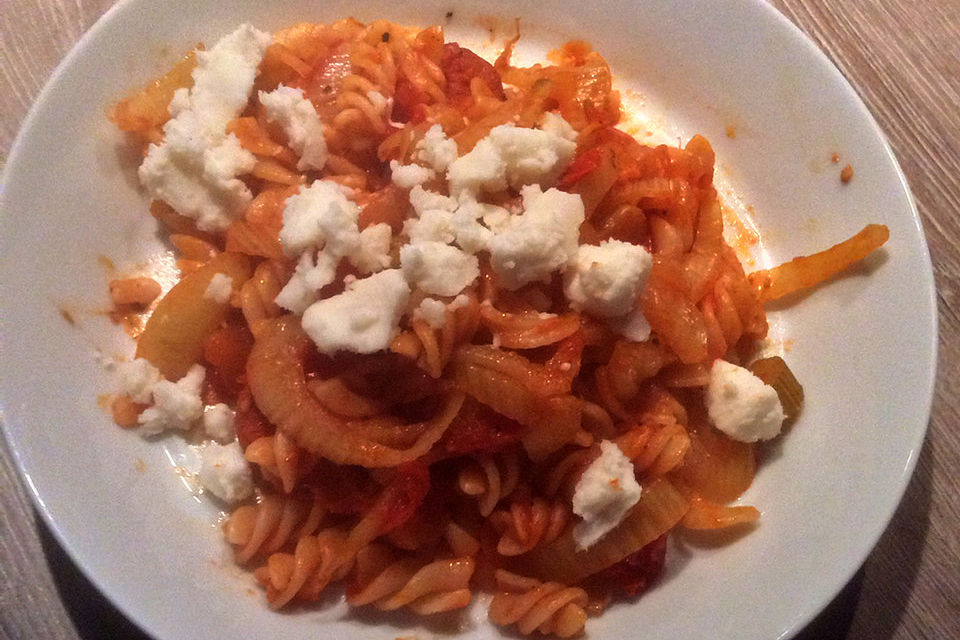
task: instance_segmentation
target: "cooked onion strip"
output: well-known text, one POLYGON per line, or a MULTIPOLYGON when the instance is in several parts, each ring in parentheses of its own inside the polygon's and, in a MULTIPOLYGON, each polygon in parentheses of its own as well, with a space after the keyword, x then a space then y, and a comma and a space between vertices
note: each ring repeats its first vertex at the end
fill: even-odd
POLYGON ((552 543, 536 548, 521 558, 520 564, 526 572, 538 577, 555 580, 567 584, 575 584, 588 576, 603 570, 642 548, 674 527, 688 511, 688 501, 668 480, 658 479, 644 485, 640 499, 620 524, 593 546, 583 551, 578 551, 570 529, 552 543))
POLYGON ((294 317, 284 317, 264 324, 257 336, 247 367, 249 385, 257 406, 267 419, 309 452, 336 463, 369 467, 389 467, 413 460, 425 454, 442 435, 460 409, 464 396, 460 393, 449 393, 434 418, 421 423, 406 424, 391 416, 370 419, 348 420, 339 417, 327 410, 308 388, 304 364, 314 347, 294 317))
POLYGON ((771 269, 751 273, 749 277, 751 284, 755 287, 762 302, 767 302, 781 298, 797 291, 817 285, 865 258, 869 254, 883 245, 889 238, 889 229, 884 225, 870 224, 850 238, 825 250, 806 256, 800 256, 771 269))

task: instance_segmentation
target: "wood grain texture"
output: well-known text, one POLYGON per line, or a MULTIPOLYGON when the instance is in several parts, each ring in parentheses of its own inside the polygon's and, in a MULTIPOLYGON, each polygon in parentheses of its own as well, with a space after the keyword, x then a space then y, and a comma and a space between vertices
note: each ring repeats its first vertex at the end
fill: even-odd
MULTIPOLYGON (((929 433, 908 491, 889 528, 859 574, 824 613, 799 637, 804 640, 842 638, 849 640, 960 638, 960 394, 960 255, 960 3, 955 0, 844 0, 771 0, 774 5, 818 43, 858 91, 889 138, 915 194, 931 250, 937 286, 940 321, 939 373, 929 433)), ((98 594, 79 572, 36 516, 4 446, 0 446, 0 639, 138 638, 143 636, 98 594)), ((112 4, 112 0, 2 0, 0 7, 0 158, 4 161, 25 113, 60 59, 89 26, 112 4)))

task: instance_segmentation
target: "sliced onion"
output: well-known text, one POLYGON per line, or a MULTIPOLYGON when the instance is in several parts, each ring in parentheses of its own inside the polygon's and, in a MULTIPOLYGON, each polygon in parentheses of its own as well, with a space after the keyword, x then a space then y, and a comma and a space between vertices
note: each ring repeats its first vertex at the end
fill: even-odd
POLYGON ((672 529, 683 518, 689 507, 687 500, 668 480, 658 479, 644 485, 640 500, 627 515, 621 523, 593 546, 578 552, 571 529, 549 544, 538 547, 518 560, 522 571, 540 578, 571 585, 620 561, 672 529))
POLYGON ((425 454, 442 435, 459 410, 464 398, 463 393, 450 393, 445 399, 442 407, 430 421, 406 425, 392 415, 360 420, 345 420, 328 411, 308 388, 304 366, 314 347, 293 316, 266 321, 258 334, 247 365, 248 382, 255 402, 265 417, 307 451, 338 464, 349 464, 367 467, 389 467, 413 460, 425 454))
POLYGON ((147 358, 167 379, 178 380, 202 356, 204 342, 209 334, 222 324, 230 309, 229 302, 219 302, 205 295, 211 280, 215 274, 222 273, 231 278, 234 293, 250 277, 251 271, 248 257, 239 254, 224 252, 216 256, 204 265, 184 277, 161 299, 138 340, 136 357, 147 358))

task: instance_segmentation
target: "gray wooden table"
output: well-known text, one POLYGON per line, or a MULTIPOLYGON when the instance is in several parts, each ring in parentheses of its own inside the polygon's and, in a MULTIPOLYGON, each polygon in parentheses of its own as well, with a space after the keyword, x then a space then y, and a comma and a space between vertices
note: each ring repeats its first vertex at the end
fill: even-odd
MULTIPOLYGON (((940 321, 939 373, 928 437, 908 491, 887 531, 859 573, 831 605, 800 637, 804 640, 960 639, 960 398, 956 391, 960 386, 960 0, 773 0, 773 4, 819 44, 856 88, 888 136, 915 194, 930 245, 938 290, 940 321)), ((141 633, 96 592, 67 557, 36 514, 13 467, 6 446, 0 442, 0 639, 143 638, 141 633)), ((25 114, 55 66, 73 44, 111 4, 114 0, 0 0, 0 159, 4 160, 25 114)))

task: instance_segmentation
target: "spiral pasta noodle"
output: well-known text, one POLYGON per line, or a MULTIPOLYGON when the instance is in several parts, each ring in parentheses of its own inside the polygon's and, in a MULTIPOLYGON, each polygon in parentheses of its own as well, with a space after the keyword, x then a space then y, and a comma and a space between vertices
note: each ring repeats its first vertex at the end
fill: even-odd
POLYGON ((499 569, 495 575, 499 591, 490 603, 489 616, 493 623, 502 626, 515 625, 520 634, 530 634, 534 632, 566 638, 582 633, 587 616, 585 608, 588 603, 587 593, 582 589, 551 582, 544 583, 531 578, 527 578, 499 569))
POLYGON ((411 329, 398 335, 391 344, 392 351, 417 361, 418 365, 435 378, 439 378, 454 355, 457 347, 470 341, 479 327, 480 306, 475 297, 466 296, 467 302, 454 309, 447 309, 443 326, 435 330, 424 319, 414 318, 411 322, 411 329))
POLYGON ((325 529, 316 534, 300 537, 293 553, 279 552, 271 554, 264 565, 254 571, 255 578, 267 588, 267 599, 273 608, 279 608, 294 600, 306 602, 315 601, 330 583, 344 578, 352 567, 355 558, 349 551, 346 534, 336 529, 325 529))
POLYGON ((476 456, 473 460, 460 470, 457 480, 458 488, 463 494, 476 498, 478 512, 484 516, 489 516, 499 502, 511 494, 518 485, 520 477, 520 461, 518 455, 512 452, 507 452, 499 456, 476 456))
POLYGON ((556 539, 566 528, 572 517, 569 507, 560 502, 550 503, 541 498, 535 498, 529 501, 513 501, 508 508, 494 511, 490 516, 490 523, 500 536, 497 546, 497 553, 506 556, 516 556, 527 552, 542 543, 548 543, 556 539))
POLYGON ((266 492, 257 504, 242 506, 233 511, 224 523, 224 531, 227 539, 235 548, 237 561, 244 564, 258 554, 270 554, 303 537, 315 533, 326 515, 326 509, 319 498, 309 499, 292 496, 282 496, 266 492))
POLYGON ((292 268, 282 262, 271 260, 267 260, 260 263, 255 270, 252 277, 243 284, 240 290, 240 308, 248 325, 254 330, 258 325, 260 321, 271 319, 282 315, 282 310, 275 302, 277 296, 292 273, 292 268))
POLYGON ((244 453, 247 460, 256 465, 267 478, 276 482, 285 493, 290 493, 311 463, 303 454, 300 448, 287 436, 282 431, 269 436, 262 436, 248 445, 244 453))
POLYGON ((348 591, 347 601, 354 606, 370 605, 388 611, 406 607, 417 613, 427 615, 465 607, 471 601, 471 592, 468 586, 475 567, 474 559, 468 557, 434 560, 425 562, 418 558, 396 558, 390 550, 378 545, 370 545, 358 554, 354 579, 348 591))

